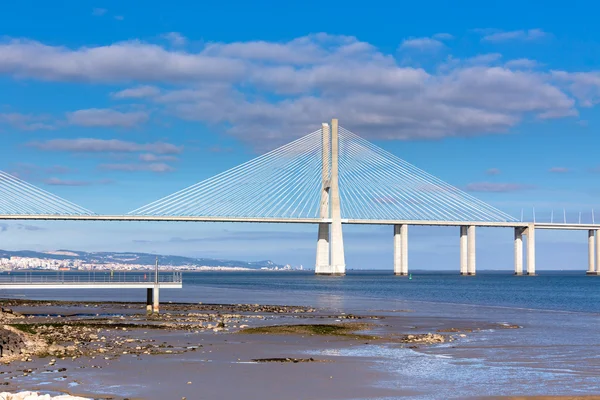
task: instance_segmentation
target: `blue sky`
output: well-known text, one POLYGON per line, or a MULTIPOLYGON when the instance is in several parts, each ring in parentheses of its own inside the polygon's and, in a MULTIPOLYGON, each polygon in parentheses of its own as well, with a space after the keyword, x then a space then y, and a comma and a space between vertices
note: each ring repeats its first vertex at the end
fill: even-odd
MULTIPOLYGON (((596 4, 581 1, 568 5, 545 1, 459 2, 433 1, 416 3, 331 1, 282 6, 280 2, 142 2, 88 1, 47 3, 23 1, 0 5, 0 134, 3 140, 0 168, 99 213, 121 214, 234 166, 317 129, 321 123, 337 116, 342 125, 398 156, 516 217, 531 215, 533 206, 539 219, 566 212, 570 221, 590 219, 594 206, 599 212, 598 103, 600 96, 600 32, 596 27, 596 4)), ((40 223, 3 225, 0 248, 131 250, 228 258, 263 259, 313 265, 315 227, 219 224, 102 224, 40 223)), ((348 267, 391 268, 391 227, 348 227, 347 234, 348 267)), ((411 239, 411 268, 457 268, 457 232, 440 229, 415 229, 411 239)), ((587 255, 584 233, 539 233, 539 268, 584 268, 587 255)), ((511 232, 482 230, 478 239, 480 268, 512 268, 511 232)))

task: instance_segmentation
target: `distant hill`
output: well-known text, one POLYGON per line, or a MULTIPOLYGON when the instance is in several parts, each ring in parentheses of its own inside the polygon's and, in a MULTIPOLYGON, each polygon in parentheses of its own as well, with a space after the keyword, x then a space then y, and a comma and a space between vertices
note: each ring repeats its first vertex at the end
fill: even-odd
MULTIPOLYGON (((70 250, 60 250, 45 252, 39 252, 27 250, 15 251, 0 250, 0 258, 10 258, 11 256, 61 260, 74 260, 78 259, 85 262, 98 264, 111 263, 136 264, 151 265, 155 263, 157 255, 155 254, 132 252, 89 252, 70 250)), ((160 266, 183 266, 192 265, 217 267, 215 266, 238 267, 257 269, 263 267, 283 267, 280 265, 276 264, 269 260, 259 261, 245 261, 205 258, 198 258, 168 255, 158 255, 160 266)))

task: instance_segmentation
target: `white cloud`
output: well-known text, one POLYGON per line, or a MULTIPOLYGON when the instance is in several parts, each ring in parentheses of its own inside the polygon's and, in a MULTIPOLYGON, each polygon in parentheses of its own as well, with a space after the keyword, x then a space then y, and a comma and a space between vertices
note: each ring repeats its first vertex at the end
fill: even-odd
POLYGON ((436 33, 438 34, 434 34, 433 37, 434 39, 443 40, 450 40, 454 39, 454 36, 448 33, 436 33))
POLYGON ((180 33, 178 32, 169 32, 162 35, 160 36, 163 38, 167 40, 172 46, 179 47, 185 46, 187 42, 187 38, 180 33))
POLYGON ((242 76, 245 70, 244 64, 237 60, 212 57, 200 54, 169 51, 159 46, 135 41, 118 43, 106 46, 84 47, 74 50, 64 47, 48 46, 38 42, 23 40, 13 40, 0 44, 0 74, 8 74, 22 78, 34 78, 53 81, 114 82, 142 81, 151 82, 181 82, 199 80, 228 80, 242 76))
MULTIPOLYGON (((265 139, 273 146, 318 128, 321 122, 337 116, 344 125, 367 137, 389 139, 438 138, 506 132, 529 116, 540 118, 556 118, 578 114, 571 94, 590 100, 583 82, 592 81, 593 75, 578 76, 564 72, 551 73, 498 66, 501 54, 491 53, 449 62, 431 70, 403 65, 395 57, 353 37, 315 34, 284 42, 258 41, 208 44, 198 52, 170 49, 153 44, 134 41, 104 46, 72 49, 27 41, 10 41, 0 45, 0 74, 46 80, 101 83, 134 82, 134 86, 113 94, 114 98, 142 100, 153 103, 153 109, 181 118, 221 127, 242 140, 256 142, 265 139)), ((69 121, 89 126, 136 126, 148 120, 148 113, 94 109, 80 111, 80 115, 69 115, 69 121)), ((427 38, 405 40, 405 46, 420 46, 437 41, 427 38)), ((535 38, 535 32, 526 34, 535 38)))
POLYGON ((146 86, 141 86, 125 89, 118 92, 112 94, 112 97, 119 99, 144 98, 156 96, 160 94, 160 89, 154 86, 144 85, 146 86))
POLYGON ((108 10, 103 8, 94 8, 92 11, 92 15, 95 16, 102 16, 106 14, 108 10))
POLYGON ((50 118, 49 116, 40 116, 28 114, 24 114, 13 112, 9 112, 7 113, 0 113, 0 126, 4 124, 20 130, 30 131, 39 130, 52 130, 56 128, 53 124, 48 122, 50 118))
POLYGON ((117 127, 132 128, 147 121, 149 117, 148 113, 143 111, 131 112, 122 112, 110 109, 86 109, 67 113, 66 115, 68 124, 89 127, 117 127))
POLYGON ((141 171, 145 171, 161 173, 166 172, 171 172, 176 169, 171 166, 164 163, 153 163, 143 164, 126 163, 122 164, 102 164, 97 167, 101 170, 110 171, 134 172, 141 171))
POLYGON ((483 36, 482 41, 495 42, 511 41, 515 40, 528 41, 532 41, 541 39, 545 38, 549 36, 549 34, 540 29, 531 29, 527 30, 501 31, 486 34, 483 36))
POLYGON ((28 143, 27 146, 47 151, 61 151, 77 153, 102 153, 106 152, 111 153, 151 152, 159 154, 178 154, 182 152, 183 148, 170 143, 159 142, 151 143, 138 143, 113 139, 80 138, 76 139, 53 139, 45 141, 37 141, 28 143))
POLYGON ((521 59, 517 59, 511 60, 505 63, 506 68, 517 69, 529 69, 536 68, 539 64, 537 61, 525 58, 519 58, 521 59))
POLYGON ((400 48, 403 49, 414 49, 423 51, 438 50, 444 47, 444 45, 441 41, 434 39, 426 37, 420 38, 412 38, 406 39, 401 43, 400 48))

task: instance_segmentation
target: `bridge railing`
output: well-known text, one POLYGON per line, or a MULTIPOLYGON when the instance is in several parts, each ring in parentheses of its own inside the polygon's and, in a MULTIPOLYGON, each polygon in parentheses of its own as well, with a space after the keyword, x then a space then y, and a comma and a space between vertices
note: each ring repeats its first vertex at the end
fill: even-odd
POLYGON ((113 283, 116 284, 150 284, 155 282, 162 283, 182 283, 182 273, 177 271, 166 273, 159 273, 157 280, 154 273, 138 273, 117 272, 113 273, 107 272, 73 273, 60 273, 50 274, 31 272, 22 272, 21 271, 8 274, 0 274, 0 283, 7 284, 13 283, 18 284, 105 284, 113 283))

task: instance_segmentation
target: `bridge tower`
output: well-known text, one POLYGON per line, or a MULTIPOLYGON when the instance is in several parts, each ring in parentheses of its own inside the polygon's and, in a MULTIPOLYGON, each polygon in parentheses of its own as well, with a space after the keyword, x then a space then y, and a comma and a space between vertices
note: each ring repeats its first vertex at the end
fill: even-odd
POLYGON ((322 183, 320 209, 320 218, 331 220, 331 224, 327 223, 320 223, 318 229, 318 237, 315 273, 319 275, 345 275, 345 262, 339 189, 339 148, 338 119, 332 119, 331 130, 328 124, 322 124, 322 183))

